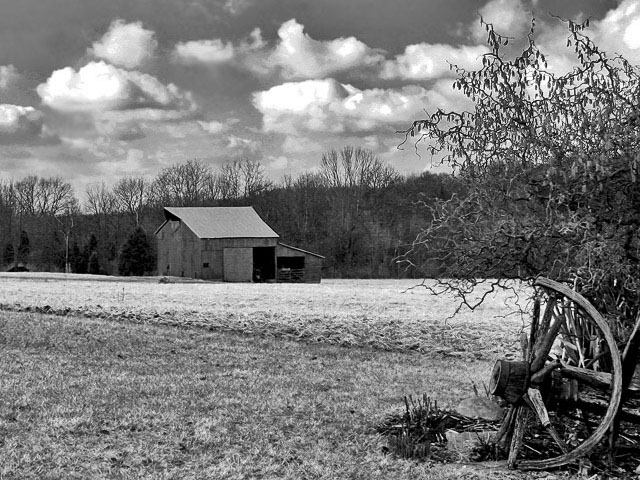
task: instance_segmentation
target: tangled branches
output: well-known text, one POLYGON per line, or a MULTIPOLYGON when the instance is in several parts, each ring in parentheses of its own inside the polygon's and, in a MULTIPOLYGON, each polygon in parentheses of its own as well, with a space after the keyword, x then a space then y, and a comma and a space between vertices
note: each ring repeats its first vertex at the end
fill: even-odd
POLYGON ((458 68, 454 84, 473 104, 471 111, 451 112, 440 110, 414 123, 404 132, 407 140, 412 136, 451 167, 467 184, 467 195, 437 204, 431 212, 433 223, 417 237, 405 259, 419 268, 426 258, 439 264, 448 280, 441 280, 441 285, 464 296, 482 278, 533 280, 538 274, 572 284, 604 314, 624 328, 636 318, 640 305, 640 69, 620 56, 610 57, 596 46, 584 32, 587 23, 568 22, 567 46, 573 49, 576 67, 561 76, 550 71, 545 57, 535 43, 533 20, 525 50, 510 61, 501 53, 508 40, 487 25, 491 52, 486 54, 480 71, 468 72, 458 68))

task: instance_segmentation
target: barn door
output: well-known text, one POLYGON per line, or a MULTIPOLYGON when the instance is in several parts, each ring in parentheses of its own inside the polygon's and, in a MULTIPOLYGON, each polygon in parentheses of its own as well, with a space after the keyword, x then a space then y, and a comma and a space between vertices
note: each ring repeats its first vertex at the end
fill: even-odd
POLYGON ((231 282, 251 282, 253 273, 253 248, 224 248, 223 256, 224 272, 224 281, 231 282))

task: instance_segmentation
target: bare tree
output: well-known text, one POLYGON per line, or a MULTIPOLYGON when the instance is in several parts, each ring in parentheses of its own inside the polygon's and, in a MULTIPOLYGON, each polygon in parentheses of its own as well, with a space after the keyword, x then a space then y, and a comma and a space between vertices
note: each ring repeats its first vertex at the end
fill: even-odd
POLYGON ((117 210, 118 200, 114 192, 103 182, 99 183, 95 183, 87 186, 85 193, 85 198, 84 209, 89 213, 97 216, 114 214, 113 213, 117 210))
POLYGON ((151 184, 145 177, 124 177, 117 182, 113 188, 113 193, 115 197, 118 211, 129 214, 135 221, 136 226, 140 225, 143 209, 149 204, 151 192, 151 184))
POLYGON ((213 173, 210 166, 199 160, 190 160, 183 164, 176 164, 162 170, 155 180, 153 185, 154 195, 155 199, 166 205, 169 204, 176 206, 189 206, 202 205, 208 197, 209 192, 216 189, 214 183, 213 173))
POLYGON ((81 214, 81 210, 79 204, 75 198, 65 206, 65 208, 56 214, 55 218, 58 224, 58 227, 64 237, 65 245, 65 273, 71 273, 70 254, 70 238, 75 226, 77 217, 81 214))
POLYGON ((245 159, 240 162, 240 169, 242 174, 243 196, 248 197, 256 196, 265 192, 273 187, 273 182, 266 178, 263 167, 259 161, 247 159, 245 159))
POLYGON ((451 280, 443 280, 441 286, 460 295, 465 302, 480 278, 498 278, 494 285, 504 286, 504 278, 531 280, 539 275, 570 283, 623 331, 634 324, 640 309, 640 192, 638 152, 640 148, 640 68, 619 56, 609 56, 598 48, 583 32, 589 22, 581 23, 568 22, 567 46, 575 53, 576 68, 564 74, 554 74, 534 39, 534 21, 522 52, 510 60, 504 51, 509 39, 496 33, 491 25, 486 24, 490 49, 483 59, 483 67, 477 71, 458 70, 453 86, 468 98, 473 108, 465 111, 438 110, 417 121, 406 131, 407 139, 413 137, 431 153, 450 165, 467 184, 467 195, 438 203, 432 212, 434 222, 417 237, 407 260, 419 260, 421 254, 440 260, 451 280))
POLYGON ((39 179, 36 175, 30 175, 14 183, 13 191, 15 195, 17 210, 19 214, 24 216, 35 215, 36 211, 36 207, 37 187, 39 179))
POLYGON ((325 182, 328 187, 345 188, 361 187, 374 189, 387 187, 400 179, 400 175, 390 166, 381 161, 372 151, 358 147, 346 146, 338 153, 334 148, 322 155, 320 171, 325 182))
POLYGON ((14 183, 13 189, 19 213, 26 216, 33 215, 45 215, 54 216, 65 209, 74 199, 74 192, 70 183, 66 182, 59 177, 40 178, 36 175, 30 175, 14 183))
POLYGON ((76 201, 74 194, 73 188, 70 183, 66 182, 59 177, 50 177, 48 178, 40 178, 37 185, 36 194, 36 212, 40 215, 48 215, 55 216, 67 208, 76 201))
POLYGON ((226 163, 222 165, 219 175, 220 191, 221 198, 225 200, 233 199, 237 199, 241 197, 241 163, 236 159, 235 161, 226 163))

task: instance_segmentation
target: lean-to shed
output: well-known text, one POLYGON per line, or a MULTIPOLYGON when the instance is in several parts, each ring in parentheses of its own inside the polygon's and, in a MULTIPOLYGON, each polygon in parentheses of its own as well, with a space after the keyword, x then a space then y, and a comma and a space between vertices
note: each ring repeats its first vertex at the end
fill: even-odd
POLYGON ((163 275, 180 276, 234 282, 297 282, 318 283, 321 279, 322 256, 317 254, 281 243, 278 234, 266 224, 252 207, 164 207, 165 222, 156 230, 158 249, 158 274, 163 275))

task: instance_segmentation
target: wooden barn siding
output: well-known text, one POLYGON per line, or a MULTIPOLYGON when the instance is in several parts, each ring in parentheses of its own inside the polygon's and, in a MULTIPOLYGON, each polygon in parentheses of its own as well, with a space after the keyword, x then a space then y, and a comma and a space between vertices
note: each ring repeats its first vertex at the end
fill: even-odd
POLYGON ((322 275, 321 273, 322 267, 322 258, 317 257, 313 255, 305 255, 305 283, 320 283, 322 275))
POLYGON ((249 247, 232 247, 223 249, 224 265, 224 280, 227 282, 251 282, 253 277, 253 248, 249 247))
POLYGON ((297 250, 289 248, 279 244, 276 249, 276 257, 305 257, 305 274, 304 279, 305 283, 320 283, 321 281, 322 258, 297 250))
MULTIPOLYGON (((228 280, 225 267, 226 262, 224 250, 237 248, 242 249, 251 249, 254 247, 263 247, 276 246, 278 238, 225 238, 221 239, 202 239, 202 254, 203 262, 209 262, 209 268, 202 268, 202 278, 231 281, 239 281, 241 280, 228 280)), ((253 273, 253 257, 251 252, 251 256, 242 256, 242 261, 248 265, 232 267, 239 271, 230 274, 232 278, 236 278, 240 275, 239 269, 251 270, 247 280, 242 281, 251 281, 253 273)), ((246 271, 243 275, 246 277, 246 271)))
POLYGON ((199 273, 201 269, 202 260, 200 244, 200 240, 192 231, 179 221, 168 221, 160 230, 157 235, 158 245, 158 270, 159 274, 165 274, 173 276, 182 276, 196 278, 200 278, 199 273))

